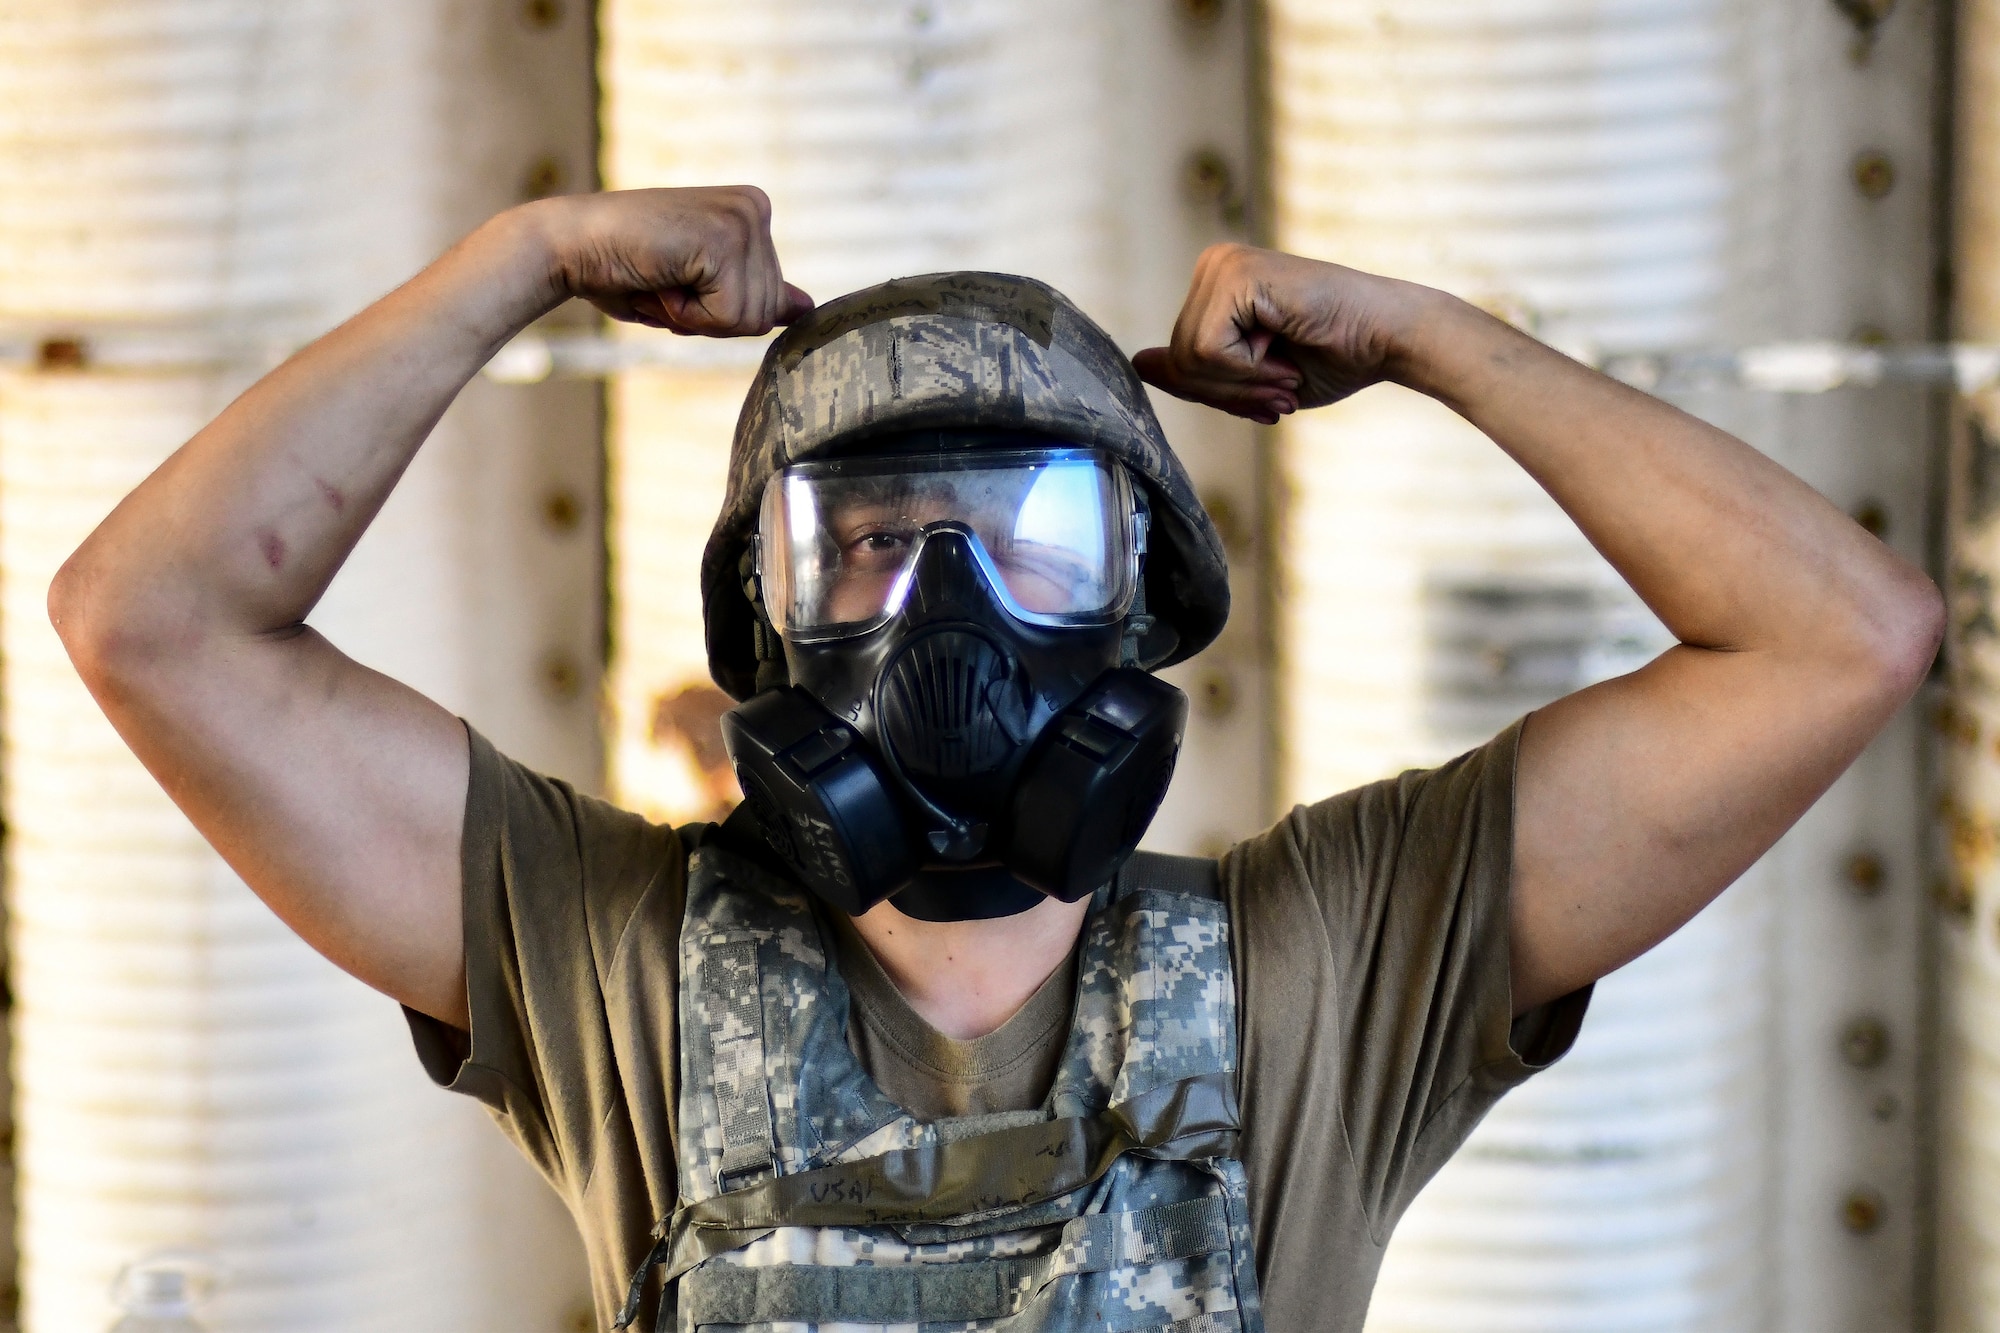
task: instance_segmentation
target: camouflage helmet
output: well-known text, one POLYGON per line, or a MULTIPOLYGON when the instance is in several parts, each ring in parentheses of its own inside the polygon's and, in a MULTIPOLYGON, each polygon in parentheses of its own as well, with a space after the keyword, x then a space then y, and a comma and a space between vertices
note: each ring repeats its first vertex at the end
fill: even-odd
POLYGON ((1126 464, 1153 513, 1145 580, 1146 610, 1159 625, 1143 646, 1148 667, 1171 665, 1205 648, 1222 629, 1229 607, 1226 559, 1218 536, 1164 435, 1133 366, 1108 335, 1056 289, 1030 278, 983 272, 951 272, 895 280, 829 301, 773 341, 752 383, 735 429, 724 505, 704 552, 701 575, 708 656, 712 678, 733 697, 744 700, 759 688, 759 663, 781 657, 753 603, 747 552, 768 479, 793 463, 870 449, 921 432, 941 432, 937 445, 978 447, 978 431, 1032 434, 1102 449, 1126 464))

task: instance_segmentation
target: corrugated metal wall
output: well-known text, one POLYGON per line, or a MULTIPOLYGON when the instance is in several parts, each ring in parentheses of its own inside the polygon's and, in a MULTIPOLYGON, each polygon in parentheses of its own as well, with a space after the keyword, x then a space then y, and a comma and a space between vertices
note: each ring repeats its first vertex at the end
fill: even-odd
MULTIPOLYGON (((1930 12, 1914 3, 1862 31, 1834 4, 1747 5, 1724 0, 1553 0, 1507 5, 1274 0, 1270 39, 1277 236, 1281 246, 1445 286, 1579 353, 1742 344, 1765 338, 1925 337, 1930 12)), ((1374 1328, 1875 1328, 1916 1326, 1919 883, 1916 740, 1904 720, 1746 880, 1677 938, 1605 982, 1571 1060, 1504 1103, 1413 1209, 1391 1247, 1372 1323, 1374 1328)), ((1385 388, 1286 426, 1280 476, 1286 538, 1279 575, 1281 790, 1302 800, 1457 751, 1544 700, 1645 659, 1662 633, 1525 475, 1440 406, 1385 388)), ((1921 557, 1927 430, 1921 391, 1890 390, 1787 403, 1722 391, 1683 397, 1684 405, 1746 436, 1921 557)))
MULTIPOLYGON (((574 180, 590 173, 589 16, 572 17, 565 40, 509 4, 483 8, 202 0, 25 0, 0 8, 0 320, 41 347, 41 366, 0 377, 0 585, 3 589, 10 883, 25 1328, 75 1333, 111 1323, 108 1289, 118 1267, 162 1246, 204 1250, 222 1270, 206 1325, 214 1329, 552 1328, 584 1298, 566 1218, 476 1111, 426 1087, 393 1004, 333 971, 277 922, 218 861, 123 748, 69 669, 41 606, 55 566, 117 499, 281 350, 400 279, 435 252, 462 220, 516 199, 522 178, 569 136, 574 180), (501 82, 538 95, 527 116, 495 114, 501 82), (512 151, 496 194, 480 179, 512 151)), ((315 619, 340 644, 446 700, 532 760, 588 778, 595 767, 587 681, 550 704, 533 663, 552 646, 588 667, 595 645, 592 543, 536 552, 534 493, 554 474, 591 496, 593 399, 527 404, 482 386, 420 464, 315 619), (564 411, 581 455, 549 450, 537 427, 562 426, 564 411), (490 632, 482 599, 509 611, 505 632, 490 632), (516 627, 535 637, 533 654, 508 642, 516 627), (536 600, 569 616, 519 614, 536 600)))
MULTIPOLYGON (((1280 247, 1454 289, 1562 345, 1659 348, 1724 337, 1745 180, 1744 22, 1724 3, 1377 4, 1279 1, 1271 30, 1274 170, 1280 247)), ((1570 1060, 1503 1104, 1411 1209, 1389 1251, 1370 1322, 1374 1330, 1755 1328, 1766 1266, 1758 1157, 1764 1093, 1758 906, 1740 891, 1682 936, 1600 986, 1590 1021, 1570 1060)), ((1282 790, 1302 800, 1458 752, 1546 699, 1641 663, 1666 642, 1664 633, 1531 479, 1447 409, 1406 391, 1386 388, 1286 425, 1281 476, 1286 508, 1281 633, 1282 790)))

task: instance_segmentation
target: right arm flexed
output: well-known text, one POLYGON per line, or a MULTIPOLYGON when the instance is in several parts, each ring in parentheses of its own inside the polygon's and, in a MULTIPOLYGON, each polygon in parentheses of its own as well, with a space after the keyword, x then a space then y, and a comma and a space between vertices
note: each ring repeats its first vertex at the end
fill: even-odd
POLYGON ((50 614, 80 674, 126 742, 224 858, 294 930, 340 967, 415 1009, 462 1027, 465 1023, 459 855, 469 765, 465 734, 453 716, 413 691, 350 660, 302 623, 454 396, 504 341, 561 301, 579 295, 619 318, 706 336, 759 335, 810 310, 810 298, 784 283, 768 234, 768 201, 754 188, 644 191, 546 200, 500 214, 414 279, 264 377, 129 495, 69 559, 49 590, 50 614))

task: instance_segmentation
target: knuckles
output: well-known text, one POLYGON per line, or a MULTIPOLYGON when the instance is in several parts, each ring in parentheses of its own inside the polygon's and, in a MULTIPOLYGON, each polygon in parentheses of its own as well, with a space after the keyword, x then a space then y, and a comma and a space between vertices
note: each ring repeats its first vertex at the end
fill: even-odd
POLYGON ((1259 248, 1237 241, 1224 241, 1209 245, 1197 256, 1196 271, 1198 278, 1227 289, 1247 285, 1261 266, 1267 253, 1259 248))

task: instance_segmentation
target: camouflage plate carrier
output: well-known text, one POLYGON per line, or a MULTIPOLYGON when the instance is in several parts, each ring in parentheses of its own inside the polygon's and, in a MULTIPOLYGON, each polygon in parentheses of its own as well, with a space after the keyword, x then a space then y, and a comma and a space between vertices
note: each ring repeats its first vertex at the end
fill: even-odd
POLYGON ((1005 1333, 1140 1329, 1195 1333, 1261 1329, 1243 1166, 1236 1158, 1235 995, 1226 913, 1215 888, 1214 863, 1140 854, 1096 900, 1085 930, 1072 1028, 1053 1088, 1040 1110, 922 1123, 886 1098, 846 1044, 849 996, 809 895, 708 839, 693 855, 682 941, 679 1203, 636 1276, 619 1328, 633 1321, 653 1268, 667 1269, 657 1330, 996 1330, 1005 1333))

